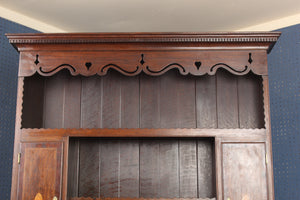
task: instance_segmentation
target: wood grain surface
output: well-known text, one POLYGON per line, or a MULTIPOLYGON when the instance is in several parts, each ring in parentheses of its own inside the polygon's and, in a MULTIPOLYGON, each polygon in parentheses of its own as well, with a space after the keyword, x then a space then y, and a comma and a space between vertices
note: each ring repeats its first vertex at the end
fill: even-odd
POLYGON ((121 88, 120 98, 121 106, 121 122, 120 127, 123 128, 139 128, 140 120, 140 82, 139 84, 140 78, 138 77, 128 77, 121 75, 119 75, 120 82, 121 88))
POLYGON ((22 128, 39 128, 43 127, 44 97, 44 78, 38 75, 35 75, 35 76, 24 78, 24 89, 23 100, 22 121, 22 128), (36 98, 31 98, 34 97, 36 98))
POLYGON ((111 72, 105 77, 72 77, 65 73, 60 73, 44 80, 35 76, 33 80, 27 77, 25 83, 29 84, 38 81, 46 85, 43 92, 29 86, 25 86, 24 106, 28 107, 24 110, 26 119, 23 123, 25 128, 148 128, 263 128, 264 124, 261 79, 253 74, 237 77, 223 70, 218 70, 216 76, 191 77, 179 75, 176 70, 172 70, 160 77, 151 77, 143 74, 135 77, 126 77, 116 72, 111 72), (34 91, 39 101, 31 102, 28 95, 34 91), (36 102, 36 111, 30 114, 26 109, 31 109, 36 102))
POLYGON ((140 148, 140 144, 138 139, 122 139, 124 140, 120 140, 120 156, 119 154, 120 159, 120 163, 119 190, 119 196, 122 197, 139 197, 140 189, 140 148))
POLYGON ((70 200, 216 200, 216 198, 97 198, 93 199, 95 198, 85 197, 73 197, 75 198, 70 198, 70 200))
POLYGON ((140 138, 132 139, 115 139, 108 138, 104 139, 71 139, 70 146, 71 151, 78 148, 79 156, 72 152, 69 161, 69 181, 75 181, 70 184, 68 189, 70 197, 90 197, 94 198, 99 197, 105 198, 110 197, 137 198, 141 197, 148 198, 180 198, 215 197, 215 193, 214 178, 213 174, 214 164, 213 160, 214 156, 212 151, 213 147, 213 140, 209 139, 195 139, 197 138, 183 139, 168 138, 160 139, 144 139, 140 138), (75 177, 80 177, 77 186, 75 177), (78 168, 71 166, 77 164, 78 168))
MULTIPOLYGON (((99 187, 100 188, 99 182, 100 174, 100 165, 99 167, 100 159, 99 155, 101 152, 97 140, 93 140, 85 139, 87 140, 82 140, 80 141, 79 152, 79 166, 78 173, 80 174, 75 174, 71 176, 77 176, 79 177, 78 186, 78 195, 80 196, 99 197, 100 193, 99 187)), ((71 145, 73 143, 70 143, 70 148, 72 148, 71 145)), ((75 161, 74 159, 73 162, 75 161)), ((69 163, 72 164, 74 163, 69 163)))
POLYGON ((238 103, 237 82, 237 77, 227 72, 223 71, 222 72, 218 72, 216 76, 217 80, 217 108, 218 124, 218 128, 237 128, 239 127, 238 108, 238 103))
MULTIPOLYGON (((179 184, 180 188, 179 192, 179 196, 185 198, 191 198, 198 197, 198 179, 197 181, 198 173, 198 157, 197 159, 198 153, 197 148, 198 148, 197 144, 197 140, 190 140, 182 139, 184 140, 179 140, 179 152, 178 150, 179 156, 179 184)), ((199 168, 199 174, 204 173, 206 173, 200 170, 199 168)), ((212 168, 212 166, 208 166, 208 170, 212 168)))
POLYGON ((160 187, 161 186, 160 179, 160 174, 159 167, 160 169, 159 154, 159 140, 140 140, 140 197, 149 198, 157 198, 159 197, 160 187))
POLYGON ((66 79, 67 74, 62 72, 50 78, 45 79, 44 100, 43 120, 44 119, 43 127, 48 128, 63 128, 64 110, 65 85, 66 79))
POLYGON ((251 200, 257 199, 266 200, 268 199, 267 184, 266 166, 265 157, 265 143, 260 143, 246 144, 240 143, 234 144, 226 143, 222 145, 223 155, 223 176, 224 198, 237 199, 247 199, 251 200), (243 184, 243 187, 239 187, 239 189, 236 189, 237 186, 243 184))
POLYGON ((22 143, 21 148, 22 155, 20 163, 21 164, 20 171, 19 187, 20 189, 18 195, 19 195, 18 199, 27 200, 34 199, 37 194, 40 193, 44 199, 51 199, 55 196, 59 198, 61 194, 60 193, 61 182, 62 160, 62 143, 60 142, 52 143, 22 143))
POLYGON ((102 93, 103 95, 102 86, 102 81, 103 80, 98 77, 93 77, 85 78, 87 77, 82 77, 82 86, 81 101, 81 105, 77 106, 81 108, 81 118, 80 120, 81 124, 80 128, 101 128, 102 126, 102 93))
POLYGON ((264 120, 263 103, 262 98, 263 100, 262 83, 262 79, 252 74, 247 75, 249 76, 242 76, 237 78, 238 82, 238 86, 239 116, 239 120, 240 128, 264 128, 264 120))
MULTIPOLYGON (((217 97, 216 76, 204 76, 196 79, 196 111, 197 115, 196 121, 197 119, 197 128, 217 128, 218 126, 217 113, 217 97)), ((219 71, 218 74, 220 73, 219 71)))
POLYGON ((197 159, 198 173, 198 191, 199 197, 204 198, 208 197, 212 198, 216 196, 216 189, 215 178, 216 174, 215 171, 215 163, 214 156, 210 156, 210 155, 214 155, 214 146, 211 144, 213 143, 212 139, 208 138, 207 139, 199 140, 197 142, 197 151, 198 155, 197 159))
POLYGON ((79 190, 78 192, 79 186, 79 167, 80 169, 79 158, 80 154, 79 151, 79 147, 80 143, 78 139, 73 139, 69 141, 68 166, 68 183, 67 196, 78 196, 79 194, 79 190))
POLYGON ((140 128, 158 128, 160 127, 161 117, 160 109, 161 101, 160 90, 161 92, 160 84, 161 86, 161 77, 154 77, 148 76, 144 74, 141 74, 140 79, 140 128))
POLYGON ((64 97, 63 118, 63 128, 80 128, 81 118, 81 105, 80 107, 81 101, 81 89, 82 87, 81 78, 76 77, 66 76, 65 84, 64 85, 65 89, 64 93, 64 97))

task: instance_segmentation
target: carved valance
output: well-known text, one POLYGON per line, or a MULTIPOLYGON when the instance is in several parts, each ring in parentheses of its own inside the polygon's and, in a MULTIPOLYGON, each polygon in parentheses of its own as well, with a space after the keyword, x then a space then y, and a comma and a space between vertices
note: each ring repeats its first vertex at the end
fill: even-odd
POLYGON ((175 68, 183 75, 189 74, 199 76, 207 74, 214 75, 219 68, 223 68, 233 74, 238 75, 244 75, 251 71, 255 74, 260 75, 267 75, 267 61, 265 55, 280 35, 279 33, 227 33, 201 34, 191 33, 167 34, 145 33, 136 34, 132 33, 114 34, 100 33, 98 34, 26 34, 20 35, 12 34, 8 35, 9 40, 20 52, 21 60, 19 72, 19 76, 31 76, 36 73, 38 73, 43 76, 51 76, 63 69, 67 69, 72 76, 79 75, 88 76, 99 75, 101 76, 106 75, 109 70, 115 70, 127 76, 134 76, 143 72, 152 76, 156 76, 161 75, 170 70, 175 68))

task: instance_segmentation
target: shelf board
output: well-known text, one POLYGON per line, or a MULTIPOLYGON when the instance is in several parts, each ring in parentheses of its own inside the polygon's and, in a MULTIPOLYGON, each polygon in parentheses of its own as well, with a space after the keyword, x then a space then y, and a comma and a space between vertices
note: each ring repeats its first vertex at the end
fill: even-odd
POLYGON ((21 140, 24 141, 33 140, 31 139, 38 140, 45 139, 45 135, 48 141, 55 140, 61 140, 62 137, 128 137, 191 137, 219 137, 234 138, 238 139, 247 138, 256 140, 261 141, 265 140, 266 136, 266 129, 21 129, 21 140))
POLYGON ((82 197, 72 197, 74 198, 70 198, 70 200, 215 200, 215 198, 98 198, 82 197))

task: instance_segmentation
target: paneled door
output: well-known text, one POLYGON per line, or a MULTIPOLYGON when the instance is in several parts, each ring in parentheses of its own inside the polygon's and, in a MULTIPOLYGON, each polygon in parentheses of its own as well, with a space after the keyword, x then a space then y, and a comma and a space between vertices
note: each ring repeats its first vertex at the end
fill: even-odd
POLYGON ((63 144, 60 142, 41 142, 37 143, 22 143, 21 146, 20 172, 19 181, 19 185, 18 200, 32 200, 36 197, 40 197, 37 199, 60 199, 61 183, 62 159, 62 148, 63 144))
POLYGON ((222 143, 223 161, 223 178, 224 200, 268 200, 267 185, 267 175, 265 157, 265 143, 222 143))

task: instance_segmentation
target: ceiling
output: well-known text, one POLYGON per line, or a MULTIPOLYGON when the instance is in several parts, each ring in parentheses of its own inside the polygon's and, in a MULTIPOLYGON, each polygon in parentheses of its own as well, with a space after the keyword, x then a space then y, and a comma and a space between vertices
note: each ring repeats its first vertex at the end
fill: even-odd
MULTIPOLYGON (((283 27, 293 21, 294 24, 300 23, 300 0, 252 0, 250 1, 240 0, 138 0, 39 0, 0 0, 0 5, 3 9, 0 13, 0 17, 9 18, 5 16, 4 10, 11 13, 12 18, 19 16, 20 20, 30 20, 23 24, 35 29, 38 23, 54 28, 47 32, 164 32, 224 31, 248 30, 260 25, 261 29, 268 29, 266 24, 274 23, 278 23, 281 19, 285 19, 283 27)), ((40 31, 46 32, 48 31, 41 26, 40 31)))

